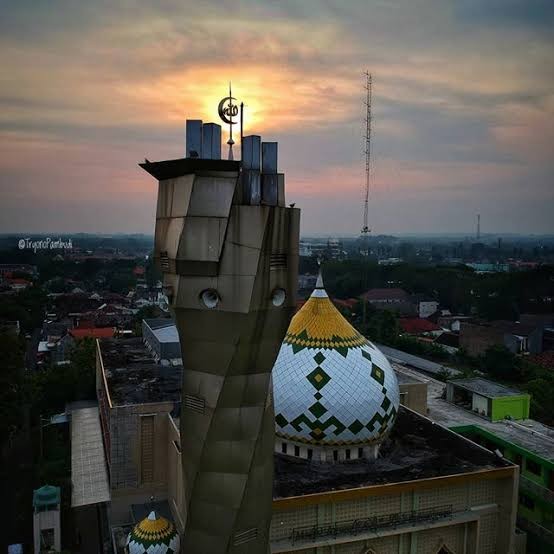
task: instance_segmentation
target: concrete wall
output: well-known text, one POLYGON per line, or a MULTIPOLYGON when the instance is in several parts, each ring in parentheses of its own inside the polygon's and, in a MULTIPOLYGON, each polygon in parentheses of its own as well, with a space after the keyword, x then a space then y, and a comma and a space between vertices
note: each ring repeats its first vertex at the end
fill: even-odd
POLYGON ((494 345, 504 345, 504 333, 500 330, 496 328, 482 325, 477 325, 469 323, 462 323, 460 329, 460 348, 462 348, 471 356, 477 357, 485 353, 488 348, 494 345))
POLYGON ((130 504, 148 502, 153 495, 157 501, 167 498, 168 464, 167 456, 168 446, 168 429, 167 420, 168 414, 174 407, 172 402, 115 407, 110 410, 110 435, 111 439, 110 480, 112 499, 111 508, 112 524, 122 524, 131 521, 130 504), (152 459, 148 462, 152 467, 152 479, 144 480, 143 466, 145 462, 142 458, 144 450, 141 441, 141 418, 145 415, 154 417, 151 451, 152 459))
POLYGON ((504 419, 508 416, 513 419, 517 420, 529 418, 530 402, 530 395, 522 395, 519 396, 496 398, 492 400, 492 408, 491 417, 492 421, 496 421, 504 419))
POLYGON ((488 416, 489 414, 489 409, 488 405, 489 403, 489 399, 485 397, 475 393, 473 393, 472 400, 472 410, 478 413, 478 414, 488 416))
POLYGON ((418 383, 414 382, 412 383, 399 383, 400 396, 401 404, 423 415, 427 415, 427 383, 423 382, 418 383))

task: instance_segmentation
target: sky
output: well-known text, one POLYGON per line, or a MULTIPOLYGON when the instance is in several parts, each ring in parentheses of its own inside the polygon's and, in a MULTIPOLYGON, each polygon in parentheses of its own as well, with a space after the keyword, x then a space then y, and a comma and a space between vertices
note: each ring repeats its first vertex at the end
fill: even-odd
POLYGON ((554 233, 554 2, 547 0, 289 0, 272 1, 106 0, 0 0, 0 232, 32 233, 115 232, 153 233, 157 183, 136 164, 144 160, 183 158, 185 119, 218 121, 217 105, 232 80, 234 96, 245 103, 245 134, 255 133, 279 142, 279 170, 286 173, 286 199, 301 208, 302 234, 355 236, 362 226, 364 173, 365 69, 373 74, 373 115, 370 225, 373 233, 473 233, 480 212, 482 233, 554 233))

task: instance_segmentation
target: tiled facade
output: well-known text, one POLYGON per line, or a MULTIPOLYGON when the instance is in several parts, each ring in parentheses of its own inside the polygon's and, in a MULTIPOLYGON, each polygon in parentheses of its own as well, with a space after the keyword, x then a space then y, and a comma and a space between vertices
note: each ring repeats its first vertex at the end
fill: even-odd
POLYGON ((272 552, 309 552, 314 554, 331 553, 350 553, 359 554, 372 551, 376 554, 437 554, 443 546, 445 552, 460 553, 499 554, 513 552, 514 509, 507 500, 513 497, 516 482, 513 477, 514 468, 504 471, 494 478, 477 473, 465 476, 456 476, 448 486, 443 486, 439 480, 403 486, 398 494, 388 494, 386 487, 368 487, 368 496, 341 502, 337 493, 337 502, 332 502, 327 494, 321 495, 321 502, 302 507, 303 498, 296 498, 299 507, 294 508, 294 501, 281 511, 280 502, 276 500, 271 530, 272 552), (341 533, 335 536, 325 535, 325 528, 337 524, 386 515, 393 516, 409 512, 415 514, 414 519, 392 525, 383 525, 369 532, 341 533), (323 535, 311 540, 305 538, 294 541, 295 530, 317 525, 323 535), (427 519, 417 517, 418 513, 439 514, 427 519), (448 514, 439 515, 447 507, 452 511, 448 514))

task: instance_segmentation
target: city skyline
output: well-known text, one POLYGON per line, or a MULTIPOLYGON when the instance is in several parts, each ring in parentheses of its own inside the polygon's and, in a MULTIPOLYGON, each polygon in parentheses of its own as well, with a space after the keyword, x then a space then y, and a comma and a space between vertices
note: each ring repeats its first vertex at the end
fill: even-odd
POLYGON ((421 0, 414 2, 295 3, 190 3, 94 2, 89 4, 24 2, 8 6, 0 23, 2 71, 0 97, 0 167, 1 181, 0 232, 57 232, 152 233, 157 190, 136 164, 143 161, 183 157, 185 118, 217 121, 217 105, 232 79, 234 96, 246 103, 245 131, 280 141, 280 170, 287 172, 287 200, 302 208, 302 235, 355 235, 362 226, 364 70, 372 71, 374 82, 374 166, 370 204, 370 225, 376 234, 474 233, 476 213, 481 213, 481 233, 554 233, 551 214, 554 197, 552 182, 554 132, 550 123, 554 114, 554 71, 552 67, 554 7, 547 1, 438 2, 421 0))

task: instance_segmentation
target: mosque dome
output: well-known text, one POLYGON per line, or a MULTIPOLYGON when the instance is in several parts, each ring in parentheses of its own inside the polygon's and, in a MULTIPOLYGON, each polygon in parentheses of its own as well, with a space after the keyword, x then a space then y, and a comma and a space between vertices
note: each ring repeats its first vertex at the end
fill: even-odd
MULTIPOLYGON (((373 457, 377 455, 378 446, 392 428, 399 406, 400 395, 396 375, 383 353, 347 322, 327 296, 320 273, 312 295, 292 319, 273 370, 274 398, 277 443, 281 442, 282 452, 287 453, 286 441, 294 444, 295 455, 299 454, 302 444, 309 447, 301 449, 311 458, 315 450, 348 449, 346 457, 373 457), (354 449, 356 453, 351 456, 350 445, 364 448, 354 449)), ((320 460, 330 460, 323 453, 320 460)), ((335 460, 339 459, 335 451, 335 460)))
POLYGON ((180 550, 180 538, 173 524, 163 517, 152 511, 148 516, 137 524, 129 534, 127 541, 127 552, 130 554, 177 554, 180 550))

